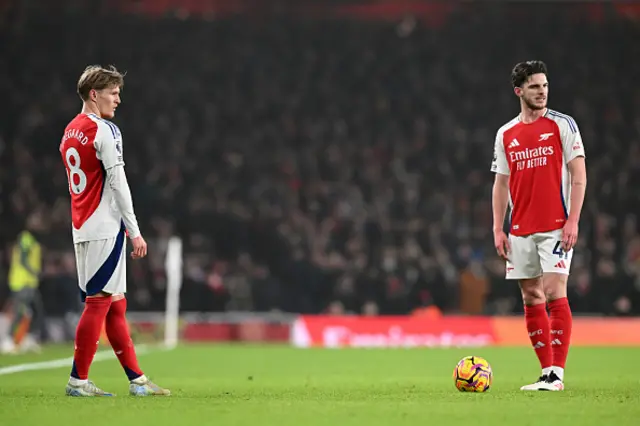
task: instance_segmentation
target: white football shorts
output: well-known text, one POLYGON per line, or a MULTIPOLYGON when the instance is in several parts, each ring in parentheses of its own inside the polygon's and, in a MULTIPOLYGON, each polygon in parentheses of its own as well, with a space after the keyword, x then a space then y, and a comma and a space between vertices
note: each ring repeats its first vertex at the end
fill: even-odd
POLYGON ((113 294, 126 293, 126 237, 123 227, 115 238, 83 242, 74 244, 79 285, 82 295, 83 302, 87 296, 92 296, 102 292, 113 294))
POLYGON ((527 279, 539 277, 544 273, 557 273, 569 275, 570 267, 573 254, 573 249, 566 253, 561 247, 562 229, 552 231, 532 234, 524 237, 509 235, 511 250, 509 254, 509 259, 506 263, 506 279, 527 279))

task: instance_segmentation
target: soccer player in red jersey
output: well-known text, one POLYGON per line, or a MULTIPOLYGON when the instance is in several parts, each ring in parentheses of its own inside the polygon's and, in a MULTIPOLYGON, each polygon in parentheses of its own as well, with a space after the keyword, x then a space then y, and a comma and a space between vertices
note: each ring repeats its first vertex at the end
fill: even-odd
POLYGON ((542 374, 536 383, 524 386, 521 390, 539 390, 558 391, 564 389, 564 371, 570 343, 572 316, 567 297, 567 283, 573 252, 578 236, 578 225, 585 195, 586 183, 585 153, 579 129, 573 118, 548 108, 547 99, 549 91, 546 65, 540 61, 527 61, 514 66, 511 76, 514 92, 520 100, 521 111, 519 115, 500 128, 497 133, 491 169, 495 174, 492 198, 494 243, 499 255, 506 260, 506 278, 519 281, 525 309, 525 322, 531 342, 542 368, 542 374), (509 236, 502 230, 508 204, 511 208, 509 236))
POLYGON ((169 391, 156 385, 145 376, 139 366, 126 319, 126 237, 130 238, 133 246, 132 259, 144 258, 147 253, 147 245, 139 230, 131 195, 124 169, 122 136, 117 126, 108 120, 114 117, 116 109, 121 102, 120 91, 124 83, 124 76, 113 67, 106 69, 99 66, 89 66, 84 70, 77 84, 77 91, 83 103, 82 111, 66 127, 59 148, 68 179, 71 201, 72 231, 79 285, 85 306, 76 331, 73 367, 65 392, 70 396, 113 396, 88 380, 89 369, 94 357, 103 325, 110 343, 130 382, 129 390, 132 395, 169 395, 169 391))

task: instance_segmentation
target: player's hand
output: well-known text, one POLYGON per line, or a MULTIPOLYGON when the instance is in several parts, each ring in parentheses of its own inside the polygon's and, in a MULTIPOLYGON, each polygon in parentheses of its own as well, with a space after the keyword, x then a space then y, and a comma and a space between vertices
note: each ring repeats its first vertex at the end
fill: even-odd
POLYGON ((494 246, 496 249, 497 253, 500 257, 506 261, 511 250, 509 240, 507 236, 504 231, 500 230, 494 232, 494 246))
POLYGON ((567 221, 564 226, 562 230, 562 247, 563 251, 568 252, 574 247, 577 242, 579 229, 577 222, 571 221, 567 221))
POLYGON ((145 257, 147 254, 147 244, 142 236, 139 236, 133 239, 132 238, 133 251, 131 254, 132 259, 139 259, 145 257))

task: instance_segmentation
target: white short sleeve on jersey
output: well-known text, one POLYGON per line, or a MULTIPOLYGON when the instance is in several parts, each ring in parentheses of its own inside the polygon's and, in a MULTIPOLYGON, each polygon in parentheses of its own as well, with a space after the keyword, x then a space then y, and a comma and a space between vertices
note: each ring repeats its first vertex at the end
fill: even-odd
POLYGON ((106 171, 118 165, 124 165, 122 147, 122 136, 117 126, 114 124, 104 120, 100 120, 98 123, 98 130, 96 136, 94 145, 96 149, 98 158, 103 164, 106 171))
POLYGON ((504 175, 509 175, 510 171, 506 156, 503 140, 504 131, 502 127, 497 133, 495 141, 493 157, 491 168, 491 171, 497 173, 504 175))
POLYGON ((574 119, 569 116, 562 116, 561 119, 556 120, 559 128, 563 149, 563 153, 566 164, 578 157, 585 157, 585 152, 584 147, 579 129, 574 119))

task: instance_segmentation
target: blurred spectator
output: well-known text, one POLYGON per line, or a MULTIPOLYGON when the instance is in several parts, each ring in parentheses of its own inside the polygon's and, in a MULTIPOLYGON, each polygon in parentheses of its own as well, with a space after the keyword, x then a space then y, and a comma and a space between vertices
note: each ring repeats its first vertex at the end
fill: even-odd
MULTIPOLYGON (((113 63, 128 73, 116 122, 123 132, 125 162, 143 232, 150 243, 150 258, 129 265, 130 307, 134 310, 163 310, 165 289, 164 256, 168 236, 181 235, 185 251, 181 308, 199 311, 249 310, 315 313, 406 314, 431 302, 441 311, 503 314, 522 310, 516 283, 504 282, 504 266, 494 258, 490 196, 493 176, 489 171, 495 131, 518 113, 509 82, 512 64, 525 59, 544 59, 550 67, 551 106, 576 118, 586 144, 589 182, 570 288, 572 303, 581 312, 627 315, 640 313, 640 238, 636 214, 640 192, 640 92, 632 80, 640 71, 639 26, 613 14, 595 23, 572 18, 578 5, 552 13, 553 4, 527 16, 527 32, 506 15, 519 12, 518 6, 481 5, 456 14, 441 28, 406 19, 402 24, 345 20, 250 19, 239 17, 214 21, 103 15, 77 8, 40 11, 16 8, 0 28, 0 89, 5 97, 0 128, 0 241, 5 248, 27 213, 40 212, 45 218, 42 242, 52 256, 71 251, 68 189, 57 147, 65 124, 80 110, 74 82, 87 63, 113 63)), ((70 267, 66 253, 64 265, 55 268, 68 286, 70 267)))

